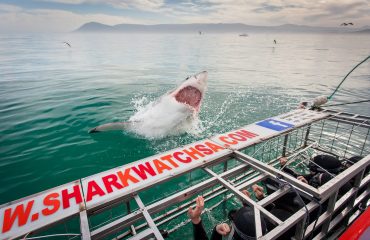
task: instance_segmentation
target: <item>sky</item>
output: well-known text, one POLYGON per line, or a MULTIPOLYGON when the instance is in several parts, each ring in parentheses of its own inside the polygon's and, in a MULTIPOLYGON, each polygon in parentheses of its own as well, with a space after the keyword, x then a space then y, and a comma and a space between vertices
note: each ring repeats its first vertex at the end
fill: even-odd
POLYGON ((145 24, 165 24, 174 23, 178 24, 189 23, 242 23, 250 25, 273 26, 284 24, 296 24, 314 26, 336 27, 345 22, 353 22, 357 28, 370 24, 370 0, 267 0, 261 1, 253 0, 0 0, 0 32, 69 32, 75 30, 85 23, 90 22, 98 22, 110 25, 126 23, 145 24))

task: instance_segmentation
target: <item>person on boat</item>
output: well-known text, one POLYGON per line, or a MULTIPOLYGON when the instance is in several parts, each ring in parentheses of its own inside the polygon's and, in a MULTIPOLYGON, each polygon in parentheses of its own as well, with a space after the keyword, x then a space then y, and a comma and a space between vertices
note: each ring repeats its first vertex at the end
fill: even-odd
MULTIPOLYGON (((288 160, 285 156, 279 159, 283 171, 303 182, 317 188, 323 185, 333 177, 329 173, 325 172, 318 172, 315 168, 311 168, 316 172, 311 171, 310 174, 304 175, 298 173, 292 169, 286 166, 288 160)), ((286 211, 285 215, 291 216, 304 207, 309 202, 306 198, 302 198, 296 190, 295 192, 292 188, 288 192, 274 202, 275 204, 279 205, 279 208, 286 211)), ((281 189, 281 183, 278 179, 268 178, 263 181, 265 185, 268 194, 271 194, 281 189)), ((326 211, 329 202, 324 202, 321 207, 313 210, 309 215, 307 220, 311 223, 320 216, 322 212, 326 211)), ((295 231, 291 229, 290 236, 294 236, 295 231)), ((320 163, 321 159, 319 156, 316 161, 320 163)), ((284 239, 290 239, 289 237, 284 239)))
MULTIPOLYGON (((252 238, 254 239, 256 237, 255 228, 254 214, 253 209, 248 206, 244 206, 237 210, 231 210, 229 213, 229 218, 232 222, 231 227, 226 223, 222 223, 215 226, 212 231, 211 240, 221 240, 223 236, 226 236, 230 234, 233 229, 233 239, 238 240, 252 238)), ((190 207, 188 211, 188 215, 192 222, 193 226, 193 234, 195 240, 208 240, 208 237, 204 228, 201 218, 201 214, 204 208, 204 199, 201 195, 196 198, 196 206, 194 209, 190 207)), ((264 219, 265 218, 261 217, 261 222, 263 234, 267 232, 266 224, 264 219)))
MULTIPOLYGON (((267 210, 282 221, 284 221, 294 214, 299 209, 303 207, 303 203, 301 203, 296 199, 297 195, 295 192, 288 192, 283 196, 279 198, 272 203, 266 206, 265 209, 267 210), (294 210, 287 206, 294 206, 297 208, 294 210)), ((260 185, 254 184, 252 187, 252 189, 257 199, 257 200, 261 200, 265 197, 264 188, 260 186, 264 184, 263 180, 260 185)), ((292 227, 276 239, 281 240, 291 239, 294 235, 296 231, 296 227, 292 227)), ((268 231, 272 230, 276 226, 267 220, 266 225, 268 231)), ((267 185, 266 188, 267 190, 267 185)))
MULTIPOLYGON (((211 237, 211 240, 221 240, 223 236, 226 236, 232 234, 229 239, 241 240, 244 239, 256 239, 255 224, 254 213, 253 208, 242 202, 244 206, 236 210, 236 209, 230 211, 228 215, 231 224, 223 223, 216 225, 213 229, 211 237)), ((196 199, 196 208, 189 208, 188 215, 192 222, 193 227, 194 240, 208 240, 208 238, 201 219, 201 214, 204 208, 204 198, 199 195, 196 199)), ((274 204, 270 204, 265 208, 278 218, 283 221, 290 217, 292 214, 286 210, 274 204)), ((262 233, 264 234, 276 227, 262 216, 261 217, 261 221, 262 233)), ((263 190, 263 188, 255 184, 252 189, 257 199, 260 200, 265 197, 263 190)), ((295 234, 295 228, 292 228, 280 236, 278 239, 288 239, 295 234)), ((248 190, 241 190, 246 196, 250 197, 248 190)))
MULTIPOLYGON (((285 166, 287 162, 287 158, 283 157, 279 159, 283 171, 293 176, 299 180, 316 188, 317 188, 323 185, 338 174, 344 170, 343 166, 339 159, 333 156, 329 155, 317 155, 309 162, 308 166, 310 173, 305 175, 300 174, 295 171, 289 167, 285 166)), ((338 194, 341 196, 345 194, 351 187, 351 183, 345 183, 341 188, 338 194)))
MULTIPOLYGON (((344 162, 343 166, 344 170, 350 167, 354 164, 363 159, 365 157, 356 155, 351 157, 345 161, 344 162)), ((367 166, 365 171, 364 174, 367 175, 370 171, 370 165, 368 166, 367 166)))
POLYGON ((308 167, 311 173, 305 175, 298 173, 292 169, 287 166, 285 166, 288 160, 286 157, 280 157, 279 161, 283 171, 303 182, 318 187, 318 183, 316 181, 319 173, 326 173, 334 176, 342 171, 342 165, 340 161, 336 158, 332 156, 328 155, 317 155, 310 161, 308 167))

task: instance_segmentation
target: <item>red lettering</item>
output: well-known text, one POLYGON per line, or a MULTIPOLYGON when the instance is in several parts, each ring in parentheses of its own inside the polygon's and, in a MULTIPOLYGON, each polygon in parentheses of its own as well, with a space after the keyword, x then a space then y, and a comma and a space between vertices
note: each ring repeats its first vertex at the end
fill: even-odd
POLYGON ((80 186, 79 185, 75 185, 73 188, 73 192, 69 194, 67 189, 62 190, 62 195, 63 209, 70 207, 70 205, 69 201, 71 198, 75 198, 76 202, 76 204, 78 204, 82 202, 82 195, 80 190, 80 186))
POLYGON ((11 208, 6 209, 4 212, 4 217, 3 222, 2 233, 4 233, 12 229, 13 224, 18 217, 18 227, 22 226, 26 224, 31 211, 32 207, 34 203, 34 200, 32 200, 27 203, 26 209, 25 210, 23 204, 17 205, 13 213, 11 208))
POLYGON ((237 134, 228 134, 229 137, 235 140, 239 141, 243 141, 247 140, 247 138, 237 134))
POLYGON ((233 140, 232 141, 226 140, 229 138, 225 136, 222 136, 218 138, 220 139, 220 140, 228 144, 230 144, 234 145, 238 143, 237 141, 233 140))
POLYGON ((112 186, 119 190, 120 189, 124 187, 118 183, 118 177, 114 174, 109 175, 101 178, 104 184, 107 191, 107 193, 111 193, 113 191, 112 186))
POLYGON ((150 162, 147 162, 145 163, 146 167, 142 164, 140 164, 138 165, 139 169, 136 168, 138 167, 132 167, 132 170, 139 176, 144 180, 147 179, 147 174, 145 173, 149 173, 151 176, 155 176, 156 174, 154 170, 150 164, 150 162))
POLYGON ((204 157, 204 155, 203 154, 192 147, 188 149, 191 151, 189 151, 185 149, 182 151, 191 157, 192 158, 196 160, 199 158, 195 155, 201 156, 199 157, 204 157))
POLYGON ((47 208, 43 209, 42 212, 43 215, 46 216, 50 215, 56 212, 60 207, 60 200, 56 198, 60 197, 59 196, 59 193, 51 193, 44 198, 43 203, 45 206, 49 206, 53 207, 51 209, 47 208))
POLYGON ((218 152, 219 150, 223 150, 224 148, 215 144, 214 144, 210 142, 205 142, 204 144, 214 151, 214 152, 218 152))
POLYGON ((188 163, 192 161, 193 160, 189 157, 184 158, 186 159, 180 157, 179 155, 183 155, 185 153, 181 152, 174 152, 173 155, 175 159, 179 161, 184 163, 188 163))
POLYGON ((92 200, 93 196, 97 195, 102 196, 106 195, 105 194, 104 192, 95 181, 90 181, 89 183, 88 181, 87 194, 86 201, 88 201, 92 200))
POLYGON ((157 171, 160 175, 163 171, 164 170, 171 170, 172 168, 167 165, 159 160, 158 159, 154 159, 153 162, 154 165, 157 170, 157 171))
POLYGON ((117 174, 120 179, 122 183, 123 187, 125 187, 129 185, 128 181, 131 181, 132 183, 136 183, 140 181, 134 177, 129 174, 131 173, 129 173, 131 169, 129 167, 127 170, 126 168, 124 173, 123 175, 122 171, 117 172, 117 174))
POLYGON ((171 155, 166 155, 160 158, 163 160, 165 160, 169 162, 173 167, 177 168, 179 165, 175 162, 173 160, 171 155))
POLYGON ((196 145, 195 148, 196 149, 207 155, 210 155, 214 152, 206 147, 206 146, 199 144, 200 145, 196 145))
POLYGON ((257 136, 259 136, 258 134, 250 132, 246 130, 242 129, 242 130, 237 131, 234 133, 238 134, 242 136, 244 136, 251 139, 257 136))

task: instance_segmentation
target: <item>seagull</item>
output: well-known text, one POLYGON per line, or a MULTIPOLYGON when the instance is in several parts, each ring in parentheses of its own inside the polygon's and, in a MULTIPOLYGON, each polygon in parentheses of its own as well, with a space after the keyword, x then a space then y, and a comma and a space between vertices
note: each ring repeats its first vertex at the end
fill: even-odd
POLYGON ((353 25, 351 26, 355 25, 351 22, 347 23, 343 23, 339 26, 341 26, 353 25))
POLYGON ((62 42, 64 43, 70 47, 72 46, 67 42, 62 42))

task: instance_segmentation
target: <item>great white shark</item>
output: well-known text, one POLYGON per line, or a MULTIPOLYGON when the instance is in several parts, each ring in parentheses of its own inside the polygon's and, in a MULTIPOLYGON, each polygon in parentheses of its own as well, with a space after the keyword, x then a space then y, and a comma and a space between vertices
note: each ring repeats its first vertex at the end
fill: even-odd
POLYGON ((120 130, 131 131, 144 136, 152 138, 159 138, 164 136, 177 134, 185 132, 189 130, 197 119, 207 86, 208 73, 204 71, 187 78, 175 89, 163 95, 156 101, 150 103, 144 107, 135 114, 126 122, 119 122, 107 123, 96 127, 90 130, 89 133, 103 132, 105 131, 120 130))

